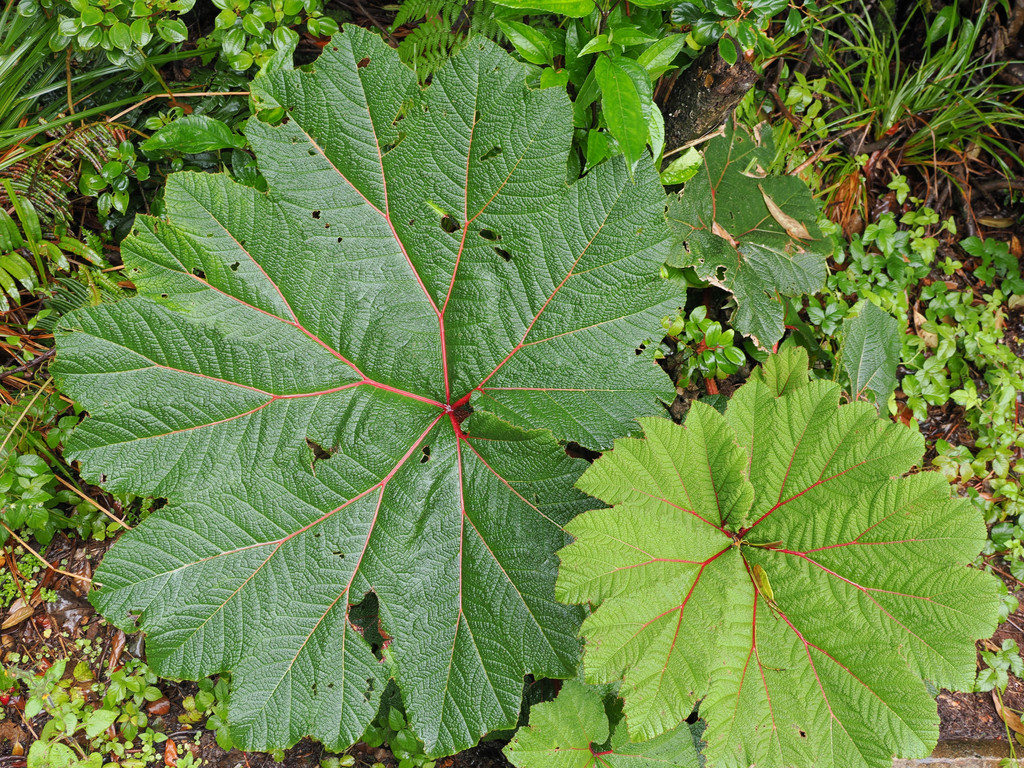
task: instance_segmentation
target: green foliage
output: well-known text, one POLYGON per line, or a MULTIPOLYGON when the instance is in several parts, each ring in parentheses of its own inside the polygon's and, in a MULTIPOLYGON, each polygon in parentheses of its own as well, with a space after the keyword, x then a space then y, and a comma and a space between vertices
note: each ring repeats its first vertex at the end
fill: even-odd
POLYGON ((80 662, 68 670, 68 658, 58 660, 40 674, 15 666, 6 671, 24 687, 25 716, 29 721, 44 713, 48 717, 28 755, 29 768, 99 768, 105 755, 115 759, 133 758, 144 764, 157 758, 157 745, 168 738, 152 728, 145 710, 147 704, 162 698, 163 694, 156 685, 157 677, 141 660, 130 659, 120 668, 109 671, 106 684, 97 680, 88 663, 80 662))
POLYGON ((396 687, 392 683, 382 697, 381 709, 360 740, 371 747, 378 747, 387 744, 399 764, 397 768, 434 768, 436 763, 426 755, 422 742, 418 739, 406 714, 396 687))
POLYGON ((700 304, 685 318, 681 315, 663 318, 662 325, 668 336, 677 340, 685 349, 683 363, 677 383, 684 386, 696 375, 701 378, 723 378, 736 373, 746 360, 744 352, 733 343, 735 335, 733 329, 723 329, 721 323, 707 319, 707 308, 700 304))
POLYGON ((1021 656, 1020 650, 1015 640, 1007 638, 1003 640, 1000 650, 996 651, 981 651, 980 655, 987 668, 980 670, 978 674, 975 690, 985 692, 995 689, 1001 694, 1005 692, 1009 681, 1009 673, 1019 678, 1024 677, 1024 660, 1021 656))
POLYGON ((530 727, 520 729, 504 750, 511 763, 519 768, 591 768, 596 765, 612 768, 697 768, 699 763, 690 726, 685 723, 655 739, 635 743, 630 741, 620 704, 614 694, 603 700, 599 689, 571 680, 565 682, 555 701, 535 705, 530 709, 530 727))
POLYGON ((195 695, 187 695, 182 701, 183 714, 179 715, 178 720, 183 724, 190 725, 205 721, 204 726, 207 730, 214 732, 217 744, 227 752, 234 747, 230 734, 228 711, 228 703, 230 687, 230 675, 222 674, 215 681, 211 678, 204 678, 197 681, 198 691, 195 695))
POLYGON ((805 184, 794 176, 764 175, 774 155, 772 131, 766 127, 753 137, 743 129, 727 125, 725 135, 711 140, 705 149, 703 166, 670 204, 668 215, 676 243, 667 264, 678 267, 693 267, 699 276, 733 293, 737 305, 731 324, 765 350, 773 346, 783 335, 783 306, 779 297, 819 291, 826 277, 826 258, 831 247, 816 225, 817 209, 805 184))
POLYGON ((72 44, 79 51, 103 50, 111 64, 136 70, 144 69, 146 63, 143 51, 155 37, 171 44, 183 42, 189 36, 185 24, 178 16, 191 10, 195 0, 66 0, 52 0, 43 4, 45 8, 59 12, 58 32, 50 42, 51 50, 59 51, 72 44))
POLYGON ((701 403, 692 404, 684 427, 659 419, 641 419, 646 439, 622 438, 581 477, 578 487, 614 506, 581 514, 566 527, 576 541, 562 551, 557 591, 561 600, 598 606, 584 622, 586 680, 600 684, 620 679, 631 738, 651 738, 681 723, 699 700, 708 762, 718 766, 890 766, 892 754, 926 757, 938 736, 938 716, 923 680, 940 688, 965 689, 973 685, 976 640, 993 632, 999 600, 995 578, 967 567, 986 539, 980 517, 968 502, 950 497, 949 485, 936 473, 902 477, 923 454, 918 433, 881 419, 867 402, 839 406, 840 389, 831 383, 807 381, 806 355, 792 349, 772 359, 734 394, 724 415, 701 403))
POLYGON ((649 160, 634 170, 635 184, 621 161, 606 163, 576 183, 566 185, 571 107, 563 91, 527 87, 524 68, 492 44, 476 37, 421 91, 414 75, 377 36, 349 26, 335 37, 310 72, 277 71, 252 82, 258 113, 245 129, 273 195, 266 196, 217 174, 177 174, 164 191, 166 220, 141 217, 120 251, 139 296, 75 312, 57 330, 59 381, 91 414, 66 445, 69 456, 82 462, 84 478, 109 490, 165 497, 169 504, 120 539, 96 572, 95 604, 120 627, 146 631, 148 660, 160 674, 191 678, 232 670, 231 736, 244 749, 282 747, 309 733, 336 749, 352 744, 372 720, 389 674, 361 633, 378 624, 391 640, 392 668, 416 733, 430 756, 455 751, 519 719, 523 674, 564 678, 577 666, 579 611, 554 600, 555 550, 567 543, 562 524, 594 503, 571 487, 586 463, 565 454, 565 441, 602 449, 632 428, 634 416, 661 412, 672 386, 650 356, 634 352, 675 304, 679 288, 657 275, 667 249, 663 191, 649 160), (349 610, 372 591, 380 614, 356 624, 349 610))
MULTIPOLYGON (((1017 174, 1021 161, 1012 137, 1024 123, 1024 114, 1017 86, 999 81, 1001 71, 1009 62, 991 58, 981 36, 994 12, 991 4, 984 3, 974 19, 963 16, 955 5, 948 5, 928 19, 923 4, 914 4, 908 13, 896 20, 886 7, 851 12, 848 2, 803 3, 808 24, 821 32, 809 38, 821 75, 812 80, 794 73, 793 82, 779 90, 780 97, 800 122, 799 139, 835 141, 848 131, 868 142, 890 139, 903 165, 927 165, 945 173, 950 153, 959 159, 979 148, 1010 177, 1017 174), (908 48, 918 54, 912 62, 903 59, 908 48), (926 28, 924 46, 920 41, 920 28, 926 28)), ((848 144, 857 152, 856 140, 848 144)), ((955 184, 958 173, 949 174, 955 184)))
POLYGON ((453 55, 461 48, 472 35, 480 35, 493 40, 500 34, 495 19, 495 5, 487 0, 479 0, 467 6, 459 0, 404 0, 392 25, 393 30, 411 22, 418 22, 412 30, 402 38, 397 49, 403 61, 415 71, 419 80, 424 83, 453 55))
POLYGON ((215 6, 221 9, 215 20, 215 29, 206 41, 219 49, 219 55, 235 70, 244 71, 253 66, 266 67, 276 58, 288 62, 299 41, 299 34, 292 28, 304 22, 307 31, 314 37, 329 37, 338 31, 338 21, 324 13, 322 0, 213 0, 215 6))

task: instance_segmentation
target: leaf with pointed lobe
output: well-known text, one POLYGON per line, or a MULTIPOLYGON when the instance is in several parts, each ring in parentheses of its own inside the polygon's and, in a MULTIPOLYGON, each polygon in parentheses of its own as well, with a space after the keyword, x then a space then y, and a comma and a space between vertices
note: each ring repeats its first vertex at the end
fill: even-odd
POLYGON ((924 683, 948 689, 970 689, 975 662, 974 640, 994 630, 998 601, 997 582, 988 574, 967 567, 985 543, 985 525, 967 501, 950 497, 950 486, 935 472, 904 476, 920 459, 924 448, 919 433, 878 418, 873 406, 863 402, 840 406, 839 387, 795 372, 806 356, 790 347, 735 392, 724 415, 701 403, 693 403, 683 427, 657 418, 641 419, 645 438, 622 438, 582 476, 577 486, 614 506, 581 514, 566 527, 575 542, 562 550, 557 595, 565 601, 596 606, 582 624, 587 682, 620 681, 630 736, 647 740, 676 726, 699 701, 709 766, 812 766, 878 768, 890 765, 893 755, 918 758, 929 753, 939 735, 936 707, 924 683))
POLYGON ((686 723, 650 741, 631 742, 621 716, 612 724, 598 689, 573 680, 565 682, 555 700, 531 706, 529 726, 520 729, 503 751, 511 763, 519 768, 667 768, 698 768, 699 762, 690 726, 686 723))
POLYGON ((98 607, 117 625, 146 632, 149 663, 163 676, 190 678, 232 671, 231 737, 246 750, 288 746, 308 734, 339 750, 363 734, 390 676, 348 611, 372 592, 411 724, 432 755, 453 753, 518 719, 524 674, 567 678, 577 666, 579 610, 554 600, 555 551, 566 543, 565 522, 596 503, 572 487, 586 463, 565 454, 567 440, 601 450, 634 428, 632 416, 660 412, 673 389, 651 356, 634 353, 675 303, 679 289, 656 276, 667 250, 663 192, 650 161, 628 174, 623 162, 607 162, 576 183, 566 184, 572 109, 564 92, 528 89, 525 67, 483 38, 474 39, 420 90, 414 75, 379 37, 351 25, 335 36, 308 72, 276 70, 251 84, 258 116, 284 115, 277 125, 252 118, 245 131, 270 190, 264 194, 219 174, 173 174, 166 185, 166 220, 141 216, 121 252, 138 297, 69 314, 59 327, 57 377, 90 414, 66 446, 87 479, 111 490, 164 497, 169 502, 110 550, 96 574, 98 607))

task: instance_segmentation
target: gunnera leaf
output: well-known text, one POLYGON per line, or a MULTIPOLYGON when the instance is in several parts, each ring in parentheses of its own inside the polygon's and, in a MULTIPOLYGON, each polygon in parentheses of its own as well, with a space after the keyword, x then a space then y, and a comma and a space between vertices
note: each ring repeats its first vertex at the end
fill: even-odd
POLYGON ((970 688, 975 670, 975 638, 990 636, 997 620, 997 582, 991 575, 968 567, 987 537, 981 518, 966 500, 951 498, 949 484, 936 472, 902 476, 922 457, 923 441, 917 432, 879 418, 869 402, 839 406, 839 386, 821 381, 793 383, 795 352, 774 358, 734 394, 724 415, 701 403, 694 403, 683 427, 655 417, 640 420, 647 437, 619 439, 580 479, 578 487, 614 506, 584 513, 566 526, 576 541, 562 551, 557 593, 563 601, 598 605, 582 625, 587 682, 604 683, 620 679, 630 737, 646 740, 679 725, 699 699, 708 761, 711 766, 795 766, 883 768, 894 756, 926 757, 938 737, 938 713, 923 681, 942 689, 970 688))
POLYGON ((89 480, 114 491, 165 497, 169 503, 112 547, 96 574, 95 604, 118 626, 146 631, 149 663, 162 675, 190 679, 230 669, 232 736, 243 749, 284 748, 308 733, 336 749, 354 743, 374 715, 388 676, 348 612, 372 593, 411 723, 432 755, 470 747, 484 732, 516 724, 525 676, 570 677, 577 663, 579 610, 555 601, 556 550, 567 542, 562 525, 594 503, 572 487, 586 463, 565 454, 566 440, 600 450, 629 431, 633 414, 659 412, 672 387, 651 357, 634 352, 669 310, 678 289, 655 276, 667 252, 663 193, 651 163, 641 164, 633 184, 623 164, 610 163, 567 186, 572 109, 564 92, 527 89, 525 68, 492 43, 477 38, 440 70, 425 91, 394 52, 372 33, 350 26, 334 37, 310 72, 275 72, 252 82, 254 101, 266 118, 285 115, 278 125, 252 118, 245 130, 271 191, 265 195, 219 174, 177 173, 166 184, 166 220, 141 216, 121 251, 139 297, 72 313, 57 331, 60 383, 90 412, 67 446, 89 480))
POLYGON ((737 305, 731 324, 761 347, 768 350, 782 337, 784 310, 779 297, 814 293, 822 288, 826 275, 826 260, 831 248, 816 225, 817 209, 805 182, 794 176, 764 174, 774 154, 771 129, 765 126, 756 137, 728 122, 723 136, 709 140, 701 169, 670 202, 668 216, 675 243, 667 264, 678 267, 694 267, 699 276, 733 293, 737 305))
POLYGON ((698 768, 699 762, 690 726, 685 723, 654 739, 637 743, 630 740, 619 709, 616 721, 611 722, 600 692, 594 688, 575 681, 566 681, 555 700, 531 706, 529 726, 520 729, 504 751, 510 762, 520 768, 596 768, 602 766, 609 768, 698 768))

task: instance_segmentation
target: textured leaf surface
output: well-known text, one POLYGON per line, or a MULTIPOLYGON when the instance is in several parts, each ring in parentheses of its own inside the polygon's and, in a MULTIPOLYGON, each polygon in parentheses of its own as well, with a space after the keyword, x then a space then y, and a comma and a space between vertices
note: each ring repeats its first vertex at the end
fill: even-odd
POLYGON ((883 411, 896 386, 896 372, 901 350, 900 328, 897 320, 867 299, 860 303, 859 313, 856 317, 844 323, 845 338, 843 343, 842 360, 844 368, 850 378, 853 397, 864 397, 867 391, 873 392, 876 408, 883 411))
POLYGON ((732 325, 766 349, 782 337, 784 311, 779 297, 817 292, 824 284, 829 247, 815 223, 818 212, 805 183, 794 176, 765 176, 761 167, 767 167, 774 154, 770 129, 764 128, 759 145, 744 129, 734 129, 730 122, 723 136, 710 140, 704 155, 704 166, 669 205, 669 221, 676 241, 668 264, 680 267, 693 266, 701 277, 733 293, 737 304, 732 325))
POLYGON ((732 397, 725 415, 695 402, 683 427, 661 419, 642 419, 646 439, 622 438, 582 476, 579 487, 615 506, 582 514, 566 527, 576 540, 562 552, 557 592, 567 602, 600 604, 581 627, 586 641, 584 664, 588 682, 624 681, 621 688, 631 737, 645 740, 676 726, 700 699, 709 763, 718 766, 889 766, 892 755, 924 757, 939 735, 936 708, 921 680, 952 690, 971 686, 975 663, 974 639, 988 636, 996 624, 997 586, 992 576, 966 567, 985 542, 984 524, 967 501, 951 498, 948 484, 934 472, 901 477, 923 455, 920 434, 879 418, 868 402, 839 407, 839 387, 825 382, 793 382, 798 353, 774 357, 732 397))
POLYGON ((519 768, 596 768, 604 765, 610 768, 698 768, 699 763, 689 724, 684 724, 654 739, 638 743, 630 741, 625 724, 620 718, 612 730, 604 702, 598 691, 575 681, 567 681, 554 701, 535 705, 530 709, 530 726, 520 729, 504 751, 511 763, 519 768))
POLYGON ((678 289, 653 276, 666 255, 663 194, 649 163, 631 184, 623 164, 609 163, 571 186, 565 182, 572 112, 565 93, 527 90, 524 68, 491 43, 476 40, 438 72, 424 92, 394 52, 371 33, 349 26, 327 46, 311 73, 277 72, 252 83, 259 109, 286 108, 287 119, 276 127, 253 118, 246 131, 271 190, 266 196, 217 174, 177 174, 167 182, 167 221, 142 217, 121 250, 140 297, 70 315, 58 333, 59 377, 90 414, 68 446, 89 479, 110 489, 164 497, 170 502, 110 550, 97 574, 97 605, 118 625, 146 631, 149 661, 162 675, 189 678, 232 670, 231 720, 235 740, 249 750, 290 745, 307 733, 338 748, 357 740, 376 710, 387 677, 348 611, 373 591, 411 721, 432 754, 451 753, 518 719, 524 673, 565 678, 577 665, 579 612, 554 600, 555 551, 567 541, 562 524, 594 503, 572 487, 585 463, 565 455, 564 440, 602 449, 629 430, 634 413, 657 413, 672 387, 653 361, 633 351, 657 327, 678 289))

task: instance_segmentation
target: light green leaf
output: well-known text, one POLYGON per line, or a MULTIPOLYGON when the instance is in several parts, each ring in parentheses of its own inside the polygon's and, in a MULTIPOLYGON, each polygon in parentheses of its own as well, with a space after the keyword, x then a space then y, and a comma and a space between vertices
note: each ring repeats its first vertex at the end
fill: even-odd
POLYGON ((571 680, 565 682, 555 701, 534 705, 530 710, 530 727, 521 728, 503 751, 511 763, 519 768, 593 768, 598 765, 613 768, 698 768, 699 762, 689 726, 685 723, 656 739, 639 742, 631 742, 624 722, 617 722, 609 740, 610 724, 601 695, 592 687, 571 680))
POLYGON ((652 81, 653 81, 672 68, 672 63, 680 52, 685 47, 686 36, 681 34, 669 34, 650 46, 637 58, 637 62, 646 69, 652 81))
POLYGON ((581 629, 586 641, 584 668, 588 683, 620 680, 631 737, 644 740, 675 727, 699 701, 708 764, 722 767, 889 768, 893 756, 924 757, 938 737, 938 716, 924 681, 938 688, 969 689, 973 682, 976 638, 990 636, 998 614, 999 584, 989 574, 968 567, 987 539, 983 520, 968 501, 952 497, 948 483, 936 472, 904 476, 922 458, 923 444, 919 433, 879 418, 867 402, 839 406, 840 387, 823 381, 808 382, 794 368, 806 355, 791 351, 738 389, 723 416, 701 402, 693 404, 683 427, 660 419, 641 419, 645 439, 622 438, 581 477, 578 487, 614 506, 583 513, 567 526, 575 541, 562 551, 557 593, 565 601, 595 606, 581 629))
POLYGON ((857 398, 864 396, 866 391, 873 392, 875 407, 882 412, 896 386, 896 369, 900 359, 901 347, 901 330, 897 320, 865 298, 858 306, 859 315, 844 322, 844 340, 842 348, 842 362, 851 382, 851 395, 857 398))
POLYGON ((90 714, 85 723, 85 732, 87 737, 91 739, 95 738, 100 734, 105 731, 115 722, 119 715, 119 712, 115 710, 97 709, 90 714))

